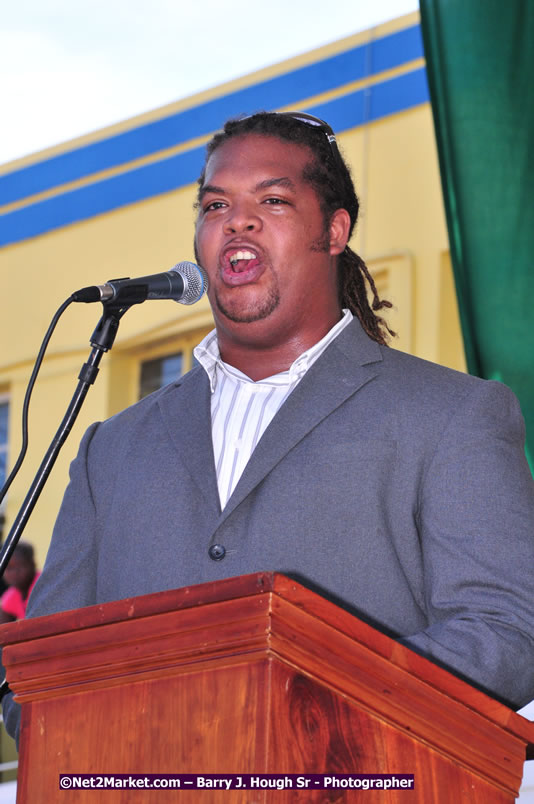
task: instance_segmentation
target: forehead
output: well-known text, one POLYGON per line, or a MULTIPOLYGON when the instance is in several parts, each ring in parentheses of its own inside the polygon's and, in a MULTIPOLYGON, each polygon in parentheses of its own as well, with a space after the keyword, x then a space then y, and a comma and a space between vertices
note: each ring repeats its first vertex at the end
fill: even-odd
POLYGON ((304 167, 313 161, 313 154, 306 146, 285 141, 272 136, 250 134, 232 138, 218 147, 207 162, 204 180, 204 185, 222 185, 233 180, 250 179, 280 177, 288 177, 296 184, 304 181, 303 174, 304 167))

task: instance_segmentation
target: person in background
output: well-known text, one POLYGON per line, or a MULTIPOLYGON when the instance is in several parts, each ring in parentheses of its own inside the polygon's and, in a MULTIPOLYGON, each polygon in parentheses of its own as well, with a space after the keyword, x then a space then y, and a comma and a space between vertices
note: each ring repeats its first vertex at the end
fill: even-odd
POLYGON ((20 541, 16 547, 4 574, 4 580, 8 584, 8 588, 0 598, 0 624, 25 618, 27 603, 32 590, 40 574, 36 569, 33 546, 28 542, 20 541))

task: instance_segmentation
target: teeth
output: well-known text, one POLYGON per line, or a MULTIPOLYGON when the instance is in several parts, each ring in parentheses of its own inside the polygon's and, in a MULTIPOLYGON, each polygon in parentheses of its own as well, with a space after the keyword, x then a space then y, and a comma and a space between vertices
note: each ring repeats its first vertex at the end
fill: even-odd
POLYGON ((232 265, 235 265, 238 261, 243 260, 251 260, 256 258, 256 254, 250 251, 238 251, 230 256, 230 261, 232 265))

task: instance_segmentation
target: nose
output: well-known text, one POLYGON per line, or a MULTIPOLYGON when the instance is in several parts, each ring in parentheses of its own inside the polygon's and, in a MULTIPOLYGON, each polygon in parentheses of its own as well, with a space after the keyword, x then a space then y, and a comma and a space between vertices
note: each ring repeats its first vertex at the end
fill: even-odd
POLYGON ((229 210, 224 222, 225 233, 230 234, 234 234, 242 232, 260 231, 261 227, 261 220, 249 203, 243 203, 235 204, 235 202, 229 210))

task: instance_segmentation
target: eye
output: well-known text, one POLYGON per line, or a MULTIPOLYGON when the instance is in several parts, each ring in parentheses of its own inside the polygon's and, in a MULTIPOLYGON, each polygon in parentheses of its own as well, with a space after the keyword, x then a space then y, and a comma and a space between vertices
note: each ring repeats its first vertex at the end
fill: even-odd
POLYGON ((278 197, 270 197, 266 199, 265 199, 264 203, 271 205, 287 205, 290 203, 286 200, 278 197))
POLYGON ((203 212, 206 213, 204 212, 214 211, 225 207, 226 205, 224 202, 220 201, 214 201, 207 203, 203 208, 203 212))

